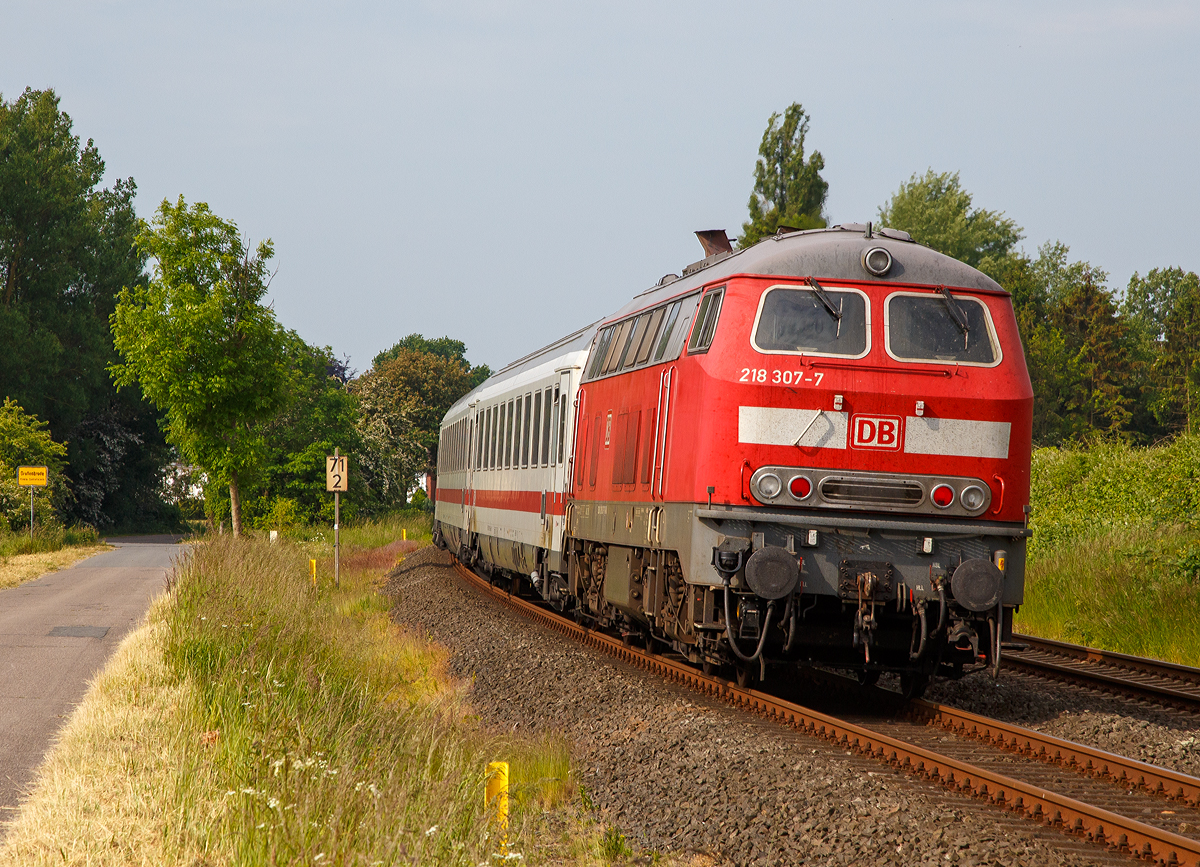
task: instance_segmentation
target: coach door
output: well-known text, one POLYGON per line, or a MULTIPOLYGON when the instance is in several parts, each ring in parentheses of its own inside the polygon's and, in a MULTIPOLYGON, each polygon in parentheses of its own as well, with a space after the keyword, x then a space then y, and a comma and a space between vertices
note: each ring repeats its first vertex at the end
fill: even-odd
POLYGON ((574 419, 574 393, 571 386, 573 368, 558 371, 558 381, 554 388, 551 419, 552 425, 550 462, 552 469, 550 480, 550 489, 547 493, 544 525, 549 548, 554 551, 562 552, 566 505, 571 483, 570 471, 572 450, 571 435, 574 419))

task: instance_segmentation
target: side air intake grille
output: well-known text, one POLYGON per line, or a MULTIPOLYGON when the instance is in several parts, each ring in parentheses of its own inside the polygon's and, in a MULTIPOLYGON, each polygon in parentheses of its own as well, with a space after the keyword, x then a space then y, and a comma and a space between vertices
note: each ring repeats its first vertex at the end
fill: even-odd
POLYGON ((911 507, 919 505, 924 500, 924 489, 918 482, 894 479, 828 476, 820 482, 820 494, 827 502, 836 503, 901 507, 911 507))

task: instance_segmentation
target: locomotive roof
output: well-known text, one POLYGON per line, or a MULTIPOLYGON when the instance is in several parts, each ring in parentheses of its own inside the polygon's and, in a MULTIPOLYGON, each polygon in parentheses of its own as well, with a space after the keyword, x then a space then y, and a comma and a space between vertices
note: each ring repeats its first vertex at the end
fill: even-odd
POLYGON ((635 298, 609 319, 615 318, 720 279, 737 274, 762 274, 789 277, 808 277, 876 283, 898 283, 956 287, 991 292, 1005 292, 997 282, 971 266, 913 241, 907 233, 884 228, 872 231, 869 238, 867 224, 848 223, 826 229, 792 232, 768 237, 747 249, 717 254, 685 268, 682 278, 670 275, 635 298), (886 276, 879 277, 868 272, 862 263, 863 252, 881 246, 892 255, 893 264, 886 276))
POLYGON ((548 373, 567 358, 589 348, 598 325, 735 274, 756 274, 879 283, 897 283, 955 287, 990 292, 1005 292, 996 281, 969 265, 913 241, 907 233, 884 228, 870 232, 866 224, 847 223, 826 229, 792 232, 768 237, 744 250, 719 253, 685 268, 683 277, 668 276, 621 307, 617 312, 510 363, 455 403, 447 415, 457 414, 462 406, 492 392, 502 391, 504 382, 542 367, 548 373), (874 276, 862 265, 862 254, 876 247, 886 248, 894 262, 885 277, 874 276))

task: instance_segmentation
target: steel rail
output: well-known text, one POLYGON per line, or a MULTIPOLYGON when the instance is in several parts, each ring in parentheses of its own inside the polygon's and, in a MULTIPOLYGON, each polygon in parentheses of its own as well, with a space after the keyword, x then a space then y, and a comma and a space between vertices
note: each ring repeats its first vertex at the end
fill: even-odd
POLYGON ((1027 645, 1025 650, 1007 649, 1003 655, 1003 665, 1012 669, 1089 685, 1194 712, 1200 712, 1200 669, 1163 661, 1139 657, 1031 636, 1013 634, 1012 642, 1027 645))
POLYGON ((911 700, 908 711, 910 716, 931 725, 937 725, 957 735, 985 742, 1017 754, 1070 769, 1082 774, 1104 780, 1200 808, 1200 779, 1167 769, 954 708, 923 700, 911 700))
MULTIPOLYGON (((886 763, 905 772, 930 780, 1096 843, 1160 864, 1200 867, 1200 842, 1073 799, 1067 796, 975 766, 752 689, 742 688, 722 679, 706 675, 691 666, 628 646, 619 640, 583 627, 492 585, 454 559, 456 573, 475 588, 530 619, 622 661, 797 730, 886 763)), ((968 723, 978 729, 982 722, 999 734, 1004 724, 976 716, 968 723)), ((1016 739, 1020 749, 1020 735, 1004 735, 1016 739)), ((932 705, 939 712, 953 710, 932 705)), ((1080 745, 1071 744, 1073 751, 1081 751, 1080 745)), ((948 713, 942 718, 949 722, 953 719, 948 713)))

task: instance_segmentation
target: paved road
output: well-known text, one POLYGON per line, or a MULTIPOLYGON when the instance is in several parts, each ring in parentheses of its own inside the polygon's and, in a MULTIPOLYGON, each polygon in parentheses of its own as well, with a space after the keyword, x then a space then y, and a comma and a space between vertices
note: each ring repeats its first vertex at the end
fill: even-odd
POLYGON ((125 635, 140 622, 152 598, 165 588, 165 575, 182 549, 171 536, 109 539, 118 549, 96 555, 66 569, 0 592, 0 824, 11 818, 53 737, 83 695, 91 678, 99 671, 125 635))

